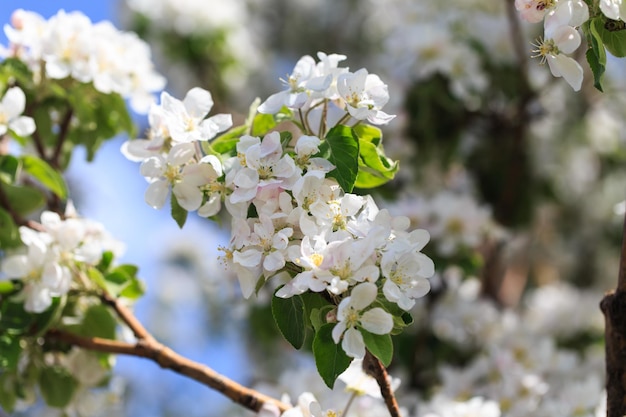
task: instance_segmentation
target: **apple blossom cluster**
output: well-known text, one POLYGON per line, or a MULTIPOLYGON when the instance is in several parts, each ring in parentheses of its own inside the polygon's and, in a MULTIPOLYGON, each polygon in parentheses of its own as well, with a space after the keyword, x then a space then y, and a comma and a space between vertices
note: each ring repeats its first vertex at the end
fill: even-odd
POLYGON ((17 9, 11 17, 11 25, 5 25, 4 30, 10 45, 1 52, 4 58, 15 57, 26 63, 35 75, 35 79, 46 77, 54 79, 62 79, 70 77, 84 83, 93 82, 95 89, 105 94, 117 93, 130 100, 133 110, 144 113, 153 99, 152 93, 163 89, 166 80, 154 70, 148 45, 134 33, 118 31, 110 22, 106 21, 93 24, 88 17, 79 12, 66 13, 62 10, 48 20, 34 12, 17 9))
POLYGON ((109 251, 119 256, 123 250, 121 243, 111 238, 101 224, 87 219, 76 217, 71 208, 64 220, 55 212, 46 211, 41 214, 41 224, 44 231, 34 230, 22 225, 19 230, 24 247, 5 257, 0 267, 4 279, 19 279, 23 285, 20 295, 24 302, 24 308, 27 312, 40 313, 49 308, 53 298, 65 295, 71 288, 74 278, 82 265, 94 266, 99 263, 104 252, 109 251))
POLYGON ((122 152, 128 159, 141 163, 140 172, 150 183, 145 195, 146 202, 154 208, 160 208, 164 205, 171 189, 181 207, 188 211, 198 210, 198 214, 205 217, 213 216, 220 211, 224 183, 217 180, 223 176, 223 167, 221 161, 214 155, 202 155, 197 143, 206 141, 232 126, 231 115, 220 114, 205 118, 213 106, 213 100, 210 92, 200 88, 192 88, 182 101, 173 97, 166 92, 161 93, 160 105, 152 104, 148 114, 150 126, 147 139, 128 141, 122 146, 122 152))
MULTIPOLYGON (((163 92, 160 105, 153 105, 149 114, 150 125, 149 138, 126 142, 122 150, 126 156, 141 163, 140 171, 150 182, 145 197, 148 204, 155 208, 162 207, 171 191, 176 202, 186 211, 197 211, 200 216, 209 217, 216 215, 223 205, 232 217, 231 239, 224 251, 223 262, 237 274, 243 296, 248 298, 271 278, 283 284, 275 296, 287 298, 307 292, 323 293, 337 303, 336 322, 332 335, 350 357, 364 357, 365 347, 359 328, 378 335, 389 334, 394 326, 392 315, 380 306, 380 300, 396 304, 402 310, 409 310, 430 288, 428 278, 434 274, 434 263, 420 251, 430 239, 426 230, 409 230, 409 218, 391 216, 387 210, 380 210, 371 197, 344 192, 335 177, 328 174, 337 168, 319 153, 325 139, 306 133, 292 139, 291 133, 272 131, 260 137, 244 134, 238 138, 232 156, 215 152, 209 139, 231 126, 231 118, 226 115, 206 116, 212 105, 210 92, 194 87, 181 102, 163 92)), ((257 108, 260 113, 276 113, 285 107, 298 111, 304 132, 314 119, 313 111, 318 110, 317 123, 321 130, 354 119, 355 123, 367 120, 373 123, 385 123, 394 118, 381 110, 389 97, 386 86, 377 76, 362 69, 354 73, 336 65, 346 57, 319 53, 320 63, 307 56, 301 58, 286 82, 287 89, 271 96, 257 108), (323 112, 327 117, 327 124, 319 123, 323 112)))
POLYGON ((317 129, 317 125, 331 127, 341 122, 348 122, 350 117, 356 121, 366 120, 373 124, 380 125, 390 122, 395 116, 389 115, 380 109, 389 101, 388 88, 377 75, 368 73, 367 69, 361 69, 353 73, 346 67, 339 67, 339 63, 347 58, 343 55, 335 54, 328 55, 322 52, 318 52, 319 63, 310 56, 303 56, 296 64, 292 72, 286 80, 281 80, 286 88, 280 92, 273 94, 259 106, 258 111, 265 114, 277 114, 283 106, 301 112, 306 111, 307 117, 301 121, 313 133, 324 135, 317 129), (320 105, 324 103, 328 105, 325 109, 320 105), (325 110, 326 118, 322 118, 325 110))
POLYGON ((543 63, 547 62, 553 77, 563 77, 566 81, 575 91, 579 91, 582 85, 583 75, 583 70, 580 64, 570 55, 579 48, 581 41, 581 36, 578 29, 583 23, 589 20, 589 8, 583 0, 515 0, 515 6, 524 20, 533 23, 544 21, 544 37, 535 43, 534 57, 540 57, 543 63))

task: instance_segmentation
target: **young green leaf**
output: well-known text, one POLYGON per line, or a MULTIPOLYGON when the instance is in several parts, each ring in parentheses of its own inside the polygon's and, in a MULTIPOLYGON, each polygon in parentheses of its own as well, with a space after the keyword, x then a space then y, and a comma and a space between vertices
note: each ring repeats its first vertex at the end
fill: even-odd
POLYGON ((360 329, 366 347, 370 352, 382 362, 386 368, 391 362, 393 355, 393 343, 390 334, 379 335, 371 333, 363 329, 360 329))
POLYGON ((250 134, 252 136, 259 137, 263 136, 276 126, 276 122, 273 115, 269 114, 264 114, 258 113, 254 118, 252 124, 252 128, 250 134))
POLYGON ((387 158, 382 147, 382 133, 380 129, 370 125, 360 124, 352 129, 358 138, 359 142, 359 170, 355 185, 357 188, 372 188, 380 186, 393 179, 399 167, 398 162, 387 158))
POLYGON ((172 192, 171 197, 171 215, 181 229, 182 229, 187 219, 188 213, 185 209, 181 207, 177 200, 176 196, 172 192))
POLYGON ((324 157, 330 161, 336 168, 329 172, 328 176, 336 179, 338 183, 345 192, 352 192, 358 174, 359 146, 358 138, 354 134, 349 126, 339 125, 332 128, 328 133, 325 139, 320 146, 319 156, 324 157))
POLYGON ((11 207, 17 214, 24 215, 28 214, 44 205, 46 200, 44 195, 38 190, 34 188, 25 186, 19 186, 0 182, 0 186, 11 204, 11 207))
POLYGON ((240 137, 245 133, 248 127, 245 125, 240 125, 232 128, 225 133, 219 136, 209 143, 208 142, 209 150, 204 149, 208 153, 227 154, 232 156, 236 154, 236 146, 238 142, 240 137))
POLYGON ((348 357, 340 345, 335 343, 332 337, 332 330, 335 325, 334 323, 329 323, 322 326, 316 333, 313 343, 313 352, 318 372, 328 387, 332 389, 338 376, 346 370, 353 359, 348 357))
POLYGON ((117 324, 115 319, 107 307, 103 305, 92 305, 86 312, 82 321, 76 330, 72 330, 80 335, 86 337, 97 337, 109 339, 115 339, 115 331, 117 324))
POLYGON ((620 21, 614 21, 610 19, 600 16, 595 18, 594 18, 591 24, 592 32, 595 30, 602 41, 608 52, 617 57, 626 57, 626 29, 624 26, 624 22, 620 21))
POLYGON ((299 349, 302 347, 305 337, 305 314, 304 303, 300 296, 296 295, 289 298, 281 298, 274 295, 271 302, 271 308, 274 319, 281 333, 285 338, 294 348, 299 349))
POLYGON ((11 155, 0 155, 0 181, 7 183, 14 183, 19 167, 19 160, 15 157, 11 155))
POLYGON ((65 200, 67 197, 67 186, 64 179, 59 172, 54 169, 47 163, 43 160, 33 155, 25 155, 21 157, 23 169, 31 175, 47 188, 60 198, 65 200))
POLYGON ((11 215, 4 209, 0 208, 0 249, 5 249, 18 247, 22 244, 18 226, 15 223, 11 215))
POLYGON ((20 354, 22 350, 20 343, 20 337, 16 335, 12 335, 5 333, 0 335, 0 369, 7 370, 13 370, 17 369, 20 354))
POLYGON ((0 408, 8 413, 12 413, 16 403, 17 398, 16 391, 16 385, 17 383, 15 375, 12 373, 6 372, 2 372, 0 375, 0 408))
POLYGON ((43 367, 39 376, 39 386, 41 394, 48 405, 52 407, 63 408, 67 406, 71 401, 76 390, 79 384, 67 370, 59 366, 43 367))
POLYGON ((586 53, 586 57, 594 77, 594 85, 596 89, 603 92, 602 83, 603 76, 605 72, 607 59, 605 47, 598 31, 595 23, 598 19, 597 18, 592 21, 586 22, 583 28, 589 40, 589 48, 586 53))

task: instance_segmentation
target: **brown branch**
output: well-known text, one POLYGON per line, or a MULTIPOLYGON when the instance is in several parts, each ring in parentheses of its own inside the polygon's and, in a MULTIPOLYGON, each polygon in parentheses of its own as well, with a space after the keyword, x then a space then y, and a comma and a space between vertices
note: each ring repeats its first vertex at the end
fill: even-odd
POLYGON ((605 295, 600 304, 601 309, 605 317, 605 343, 606 367, 607 413, 607 417, 623 417, 626 413, 626 212, 624 218, 621 252, 617 286, 615 290, 605 295))
POLYGON ((381 390, 381 394, 390 413, 391 417, 401 417, 401 416, 398 404, 390 384, 390 378, 385 367, 383 365, 378 358, 374 356, 367 350, 362 364, 364 371, 375 379, 381 390))
POLYGON ((141 340, 150 341, 154 340, 153 336, 148 332, 145 328, 128 308, 119 302, 119 300, 111 296, 105 292, 103 292, 100 297, 103 303, 114 309, 117 314, 122 320, 131 330, 137 339, 141 340))
POLYGON ((69 128, 73 115, 73 111, 72 107, 69 107, 60 123, 59 128, 59 132, 53 153, 50 159, 50 163, 55 169, 60 170, 61 165, 59 159, 66 139, 69 132, 69 128))
POLYGON ((156 363, 161 367, 186 376, 207 386, 221 393, 235 402, 257 413, 265 404, 273 404, 282 412, 286 411, 290 406, 278 400, 246 387, 216 372, 207 366, 191 360, 180 355, 151 337, 141 339, 135 344, 100 338, 86 338, 58 329, 51 329, 46 334, 46 338, 67 343, 76 346, 95 351, 116 354, 122 354, 149 359, 156 363))

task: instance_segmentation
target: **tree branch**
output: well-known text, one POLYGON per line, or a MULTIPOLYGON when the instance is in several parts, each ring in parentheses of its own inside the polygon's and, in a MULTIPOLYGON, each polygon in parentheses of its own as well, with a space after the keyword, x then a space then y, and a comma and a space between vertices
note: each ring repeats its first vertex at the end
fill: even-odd
POLYGON ((50 164, 57 170, 61 171, 60 161, 59 161, 64 144, 66 139, 69 132, 69 128, 73 115, 73 111, 72 107, 69 107, 60 123, 59 128, 59 132, 55 146, 54 151, 50 159, 50 164))
POLYGON ((273 404, 282 412, 286 411, 290 406, 278 400, 246 387, 216 372, 207 366, 193 361, 178 354, 171 349, 155 340, 151 335, 141 339, 135 344, 131 344, 119 341, 94 337, 86 338, 58 329, 51 329, 46 334, 46 338, 64 342, 76 346, 95 351, 116 354, 122 354, 150 359, 164 369, 168 369, 197 381, 221 393, 235 402, 257 413, 266 404, 273 404))
POLYGON ((100 297, 103 303, 111 307, 128 327, 129 327, 137 339, 142 340, 154 340, 153 336, 149 333, 129 309, 121 303, 116 298, 112 297, 104 291, 100 297))
POLYGON ((605 295, 600 304, 601 309, 605 317, 606 385, 607 395, 607 417, 623 417, 626 413, 626 212, 624 220, 617 286, 615 290, 605 295))
POLYGON ((373 356, 367 349, 363 362, 363 367, 364 371, 375 379, 381 390, 381 394, 390 413, 391 417, 401 417, 401 416, 398 404, 390 384, 390 378, 385 367, 383 365, 377 357, 373 356))

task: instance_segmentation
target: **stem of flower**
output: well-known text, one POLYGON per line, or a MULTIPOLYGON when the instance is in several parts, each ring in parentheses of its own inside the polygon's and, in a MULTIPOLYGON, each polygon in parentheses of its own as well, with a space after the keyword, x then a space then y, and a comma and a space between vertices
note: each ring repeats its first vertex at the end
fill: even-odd
POLYGON ((355 390, 350 397, 341 415, 342 417, 346 417, 350 407, 352 404, 357 395, 357 393, 355 390))

